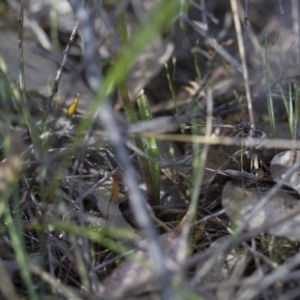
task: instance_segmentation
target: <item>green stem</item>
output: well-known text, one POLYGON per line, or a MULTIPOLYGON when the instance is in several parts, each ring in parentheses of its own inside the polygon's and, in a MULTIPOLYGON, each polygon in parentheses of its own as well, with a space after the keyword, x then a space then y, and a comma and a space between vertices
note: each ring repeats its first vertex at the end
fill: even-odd
MULTIPOLYGON (((148 198, 151 205, 158 204, 155 200, 156 198, 155 194, 155 190, 150 170, 147 159, 141 156, 139 158, 145 182, 147 189, 148 198)), ((136 123, 137 121, 130 100, 128 96, 128 90, 126 80, 126 76, 121 82, 119 86, 122 99, 123 99, 124 108, 128 117, 129 123, 136 123)), ((126 46, 128 41, 126 22, 126 16, 124 10, 120 15, 119 19, 120 23, 120 33, 121 39, 123 46, 126 46)), ((139 137, 135 138, 135 143, 139 150, 144 151, 143 144, 142 140, 139 137)), ((124 69, 127 70, 127 63, 124 69)), ((123 2, 119 0, 120 3, 123 2)))
POLYGON ((26 125, 28 128, 33 145, 37 155, 38 158, 39 156, 39 152, 38 150, 40 149, 38 139, 38 132, 36 131, 31 119, 28 103, 25 81, 24 71, 23 50, 23 29, 24 9, 23 0, 22 0, 21 5, 19 17, 19 24, 18 28, 19 40, 19 85, 21 96, 21 109, 26 125))
MULTIPOLYGON (((4 215, 10 235, 13 248, 15 252, 16 259, 20 267, 20 273, 24 283, 30 296, 30 299, 37 300, 37 296, 34 290, 30 272, 29 271, 28 258, 25 253, 26 253, 24 246, 24 242, 21 235, 22 230, 21 225, 21 214, 17 208, 16 211, 18 213, 18 217, 16 218, 16 222, 13 221, 9 208, 8 203, 4 208, 4 215)), ((8 194, 5 195, 6 202, 8 198, 8 194)), ((14 193, 14 197, 17 197, 16 193, 14 193)), ((19 203, 16 204, 19 205, 19 203)))
MULTIPOLYGON (((160 163, 157 161, 149 161, 149 166, 154 186, 155 191, 156 201, 158 204, 160 201, 160 163)), ((137 102, 139 107, 141 118, 144 121, 150 120, 152 118, 152 114, 150 108, 146 95, 145 95, 143 89, 138 96, 137 102)), ((160 154, 158 146, 155 138, 153 137, 148 137, 150 138, 146 138, 146 145, 147 151, 149 156, 159 160, 160 156, 160 154)))
POLYGON ((172 80, 169 72, 169 68, 167 62, 164 63, 167 74, 167 78, 169 87, 172 97, 175 107, 177 115, 179 115, 179 110, 177 102, 177 98, 176 97, 174 80, 175 76, 175 64, 172 65, 174 65, 173 74, 173 80, 172 80))

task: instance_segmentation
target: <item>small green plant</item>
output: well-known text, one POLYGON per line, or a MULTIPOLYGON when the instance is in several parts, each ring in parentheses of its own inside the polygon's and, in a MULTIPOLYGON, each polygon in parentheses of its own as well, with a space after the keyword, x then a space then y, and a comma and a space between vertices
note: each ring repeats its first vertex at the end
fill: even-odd
POLYGON ((292 96, 291 85, 289 85, 289 99, 287 100, 286 96, 280 84, 276 84, 279 89, 281 93, 283 102, 288 116, 288 122, 291 135, 292 139, 293 138, 295 134, 294 129, 294 114, 293 101, 292 96))
POLYGON ((174 56, 172 59, 173 68, 172 79, 170 75, 168 63, 165 60, 164 65, 166 70, 168 83, 169 87, 172 97, 175 107, 176 113, 179 114, 179 110, 177 102, 176 94, 175 89, 175 81, 176 63, 176 59, 174 56))
POLYGON ((52 41, 55 46, 57 50, 60 50, 60 44, 58 36, 58 14, 53 4, 50 8, 50 23, 51 37, 52 41))
MULTIPOLYGON (((197 81, 200 82, 202 81, 202 77, 199 65, 198 56, 198 55, 197 51, 191 51, 194 59, 194 66, 197 76, 197 81)), ((200 47, 199 46, 199 38, 196 42, 196 48, 200 47)))
POLYGON ((276 124, 274 110, 273 100, 272 96, 270 79, 269 74, 269 68, 268 49, 267 36, 265 36, 265 54, 264 61, 262 57, 262 60, 263 70, 265 82, 267 87, 267 99, 268 111, 271 127, 272 133, 272 137, 276 138, 276 124))
MULTIPOLYGON (((149 161, 149 166, 151 175, 153 182, 155 192, 156 202, 157 203, 161 202, 160 201, 160 165, 159 161, 149 161)), ((141 117, 142 120, 145 121, 152 119, 152 115, 148 100, 144 92, 144 90, 143 90, 139 93, 137 101, 138 104, 141 117)), ((146 138, 146 148, 147 152, 150 157, 155 159, 158 160, 160 159, 160 154, 157 142, 155 138, 156 137, 150 137, 146 138)))

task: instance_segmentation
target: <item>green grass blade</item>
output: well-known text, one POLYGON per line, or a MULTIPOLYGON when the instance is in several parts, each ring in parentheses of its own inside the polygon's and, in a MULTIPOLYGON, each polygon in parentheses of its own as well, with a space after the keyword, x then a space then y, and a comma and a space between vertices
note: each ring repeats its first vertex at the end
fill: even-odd
MULTIPOLYGON (((156 203, 159 204, 160 200, 160 164, 157 160, 157 162, 153 161, 149 161, 149 165, 150 171, 154 186, 156 199, 156 203)), ((142 90, 138 96, 138 97, 137 101, 142 121, 146 121, 152 119, 152 115, 151 110, 149 105, 148 100, 143 90, 142 90)), ((146 147, 148 155, 153 158, 159 159, 160 157, 160 153, 156 139, 153 137, 148 137, 150 138, 146 138, 146 147)))

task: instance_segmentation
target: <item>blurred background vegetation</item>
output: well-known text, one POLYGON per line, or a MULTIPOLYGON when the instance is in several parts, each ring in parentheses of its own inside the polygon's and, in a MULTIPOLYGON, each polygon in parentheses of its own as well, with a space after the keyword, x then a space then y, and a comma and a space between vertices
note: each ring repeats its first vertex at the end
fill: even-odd
MULTIPOLYGON (((229 178, 245 188, 242 171, 266 180, 249 187, 270 189, 276 180, 270 176, 269 165, 276 152, 264 141, 268 136, 297 143, 298 138, 300 61, 299 1, 251 0, 247 1, 187 0, 107 0, 81 1, 29 0, 25 1, 8 0, 0 2, 0 203, 0 274, 0 299, 159 299, 221 299, 293 299, 299 295, 298 278, 289 283, 280 278, 243 294, 240 287, 248 287, 246 279, 257 274, 263 278, 297 254, 298 244, 287 236, 274 239, 263 230, 248 243, 249 238, 241 239, 238 245, 228 244, 224 239, 236 226, 221 201, 223 189, 229 178), (241 143, 240 138, 257 140, 255 146, 241 143), (215 262, 206 269, 201 267, 206 257, 215 262), (234 6, 241 29, 239 34, 234 18, 234 6), (235 263, 229 264, 228 254, 233 254, 235 263), (219 170, 230 170, 242 173, 223 173, 219 170), (144 237, 148 242, 150 251, 146 251, 144 237), (155 273, 161 281, 158 285, 155 273)), ((288 144, 278 143, 277 148, 290 148, 288 144)))

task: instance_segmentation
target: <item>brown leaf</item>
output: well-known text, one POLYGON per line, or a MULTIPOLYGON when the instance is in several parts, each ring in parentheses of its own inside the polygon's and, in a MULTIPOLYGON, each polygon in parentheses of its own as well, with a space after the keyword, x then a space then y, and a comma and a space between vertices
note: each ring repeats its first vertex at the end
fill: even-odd
MULTIPOLYGON (((265 231, 263 226, 277 218, 282 217, 296 209, 300 209, 300 201, 294 198, 290 195, 284 192, 279 191, 275 195, 261 210, 260 212, 251 218, 246 228, 248 230, 262 228, 262 232, 267 232, 273 235, 288 238, 292 240, 300 240, 300 215, 295 216, 286 220, 281 224, 268 228, 265 231)), ((229 218, 239 226, 247 217, 248 213, 250 213, 254 207, 261 199, 265 193, 257 190, 253 191, 246 190, 232 185, 229 181, 223 189, 222 198, 222 204, 225 211, 229 218)))
MULTIPOLYGON (((131 225, 125 220, 120 210, 119 205, 123 200, 124 202, 124 197, 119 196, 118 199, 111 199, 112 193, 116 194, 116 191, 112 190, 112 186, 106 183, 96 188, 90 193, 85 198, 93 202, 94 198, 96 198, 96 202, 98 207, 102 214, 106 218, 107 226, 125 228, 132 229, 131 225)), ((96 182, 82 182, 76 181, 76 187, 80 192, 84 193, 91 189, 96 182)))
MULTIPOLYGON (((31 40, 26 39, 23 41, 24 47, 24 65, 27 88, 31 88, 48 97, 49 89, 48 84, 55 78, 58 68, 56 62, 39 55, 36 51, 38 48, 35 42, 31 40)), ((19 59, 18 46, 18 38, 16 33, 12 31, 0 30, 1 41, 6 41, 0 43, 0 52, 9 69, 9 73, 13 80, 19 80, 19 70, 18 63, 19 59)), ((60 82, 60 94, 63 100, 72 102, 74 94, 69 92, 74 90, 74 84, 73 73, 64 72, 60 82)), ((79 106, 81 108, 86 108, 92 95, 82 79, 78 78, 76 81, 76 92, 80 93, 81 99, 79 106)))
MULTIPOLYGON (((158 290, 155 273, 152 268, 153 263, 149 255, 148 249, 141 242, 139 247, 134 254, 134 259, 127 259, 117 268, 113 272, 109 277, 107 277, 100 289, 103 295, 111 297, 115 299, 128 299, 131 297, 150 292, 154 292, 158 290)), ((162 245, 164 257, 168 260, 167 265, 167 269, 170 264, 168 262, 172 261, 172 265, 176 264, 178 252, 179 249, 182 249, 182 242, 186 243, 186 247, 188 247, 187 242, 182 240, 181 229, 182 225, 178 225, 172 232, 164 234, 159 238, 162 245)))
POLYGON ((11 184, 17 180, 20 174, 23 162, 23 158, 22 158, 21 154, 23 147, 23 143, 22 138, 21 136, 17 134, 13 134, 11 137, 10 146, 10 153, 6 160, 0 162, 0 195, 4 193, 5 193, 6 190, 9 184, 11 184))
MULTIPOLYGON (((214 299, 219 300, 232 299, 233 289, 228 288, 226 289, 222 288, 222 283, 226 283, 233 280, 239 279, 242 275, 249 261, 249 257, 247 252, 244 248, 242 251, 237 251, 233 249, 229 251, 220 255, 215 259, 214 264, 210 270, 203 276, 201 276, 202 264, 197 266, 196 272, 193 281, 193 285, 198 286, 201 284, 204 290, 211 284, 219 284, 219 288, 217 289, 217 293, 210 291, 205 295, 207 299, 214 299)), ((223 236, 212 243, 209 248, 212 252, 219 248, 230 236, 223 236)))
MULTIPOLYGON (((285 151, 278 154, 273 158, 271 162, 270 169, 271 174, 274 181, 279 181, 283 177, 285 173, 294 163, 300 159, 300 152, 299 150, 295 150, 293 151, 285 151)), ((286 185, 297 190, 299 194, 300 192, 300 169, 298 172, 294 172, 292 176, 285 181, 285 185, 286 185)))

